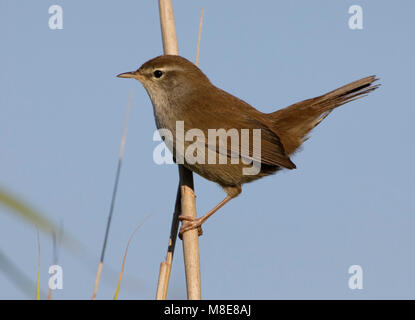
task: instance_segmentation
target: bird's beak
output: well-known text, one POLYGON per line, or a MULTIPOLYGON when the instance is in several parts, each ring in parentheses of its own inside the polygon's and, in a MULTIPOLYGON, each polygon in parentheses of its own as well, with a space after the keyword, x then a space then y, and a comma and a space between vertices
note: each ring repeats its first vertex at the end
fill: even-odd
POLYGON ((118 74, 117 77, 122 78, 136 78, 137 74, 137 72, 135 71, 133 72, 129 72, 118 74))

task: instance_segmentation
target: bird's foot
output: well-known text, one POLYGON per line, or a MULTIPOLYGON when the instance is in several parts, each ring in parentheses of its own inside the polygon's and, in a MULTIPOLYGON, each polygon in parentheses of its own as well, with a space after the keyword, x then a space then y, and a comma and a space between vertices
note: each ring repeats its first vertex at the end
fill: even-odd
POLYGON ((203 231, 201 225, 203 224, 204 220, 201 218, 197 218, 197 219, 192 217, 180 215, 178 218, 181 222, 182 220, 182 225, 179 232, 179 237, 182 241, 183 234, 184 232, 198 228, 198 234, 200 237, 203 233, 203 231))

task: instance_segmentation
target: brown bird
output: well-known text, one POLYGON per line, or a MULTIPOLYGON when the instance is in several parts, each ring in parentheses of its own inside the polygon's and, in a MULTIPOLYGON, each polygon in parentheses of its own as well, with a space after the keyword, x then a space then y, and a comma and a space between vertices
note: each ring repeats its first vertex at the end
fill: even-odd
MULTIPOLYGON (((318 97, 302 101, 269 114, 260 112, 247 103, 213 85, 202 71, 195 65, 183 57, 171 55, 163 55, 144 63, 138 70, 117 75, 122 78, 133 78, 141 82, 149 95, 153 105, 157 129, 168 129, 176 139, 164 136, 164 141, 176 159, 183 158, 185 167, 207 179, 219 184, 227 194, 226 198, 205 215, 195 220, 181 215, 182 225, 180 234, 190 229, 199 228, 214 213, 230 200, 241 193, 243 184, 275 173, 282 168, 291 169, 297 168, 290 158, 308 137, 309 132, 320 123, 334 109, 344 104, 362 97, 380 86, 372 84, 377 80, 375 75, 361 79, 318 97), (235 147, 233 143, 227 144, 224 148, 216 147, 216 137, 213 144, 209 141, 199 142, 199 148, 196 153, 213 154, 215 159, 225 156, 228 161, 224 164, 219 161, 202 163, 191 161, 184 151, 194 142, 176 136, 177 121, 183 121, 184 131, 197 128, 208 138, 210 129, 225 129, 228 133, 232 128, 242 135, 242 129, 250 129, 249 137, 254 141, 254 129, 260 129, 260 154, 254 155, 255 144, 249 145, 248 153, 242 152, 242 138, 240 149, 235 147), (256 174, 245 174, 243 170, 255 165, 260 169, 256 174), (237 163, 231 162, 232 157, 241 160, 237 163), (179 147, 180 143, 184 145, 184 149, 179 147)), ((232 137, 224 136, 227 142, 232 137)))

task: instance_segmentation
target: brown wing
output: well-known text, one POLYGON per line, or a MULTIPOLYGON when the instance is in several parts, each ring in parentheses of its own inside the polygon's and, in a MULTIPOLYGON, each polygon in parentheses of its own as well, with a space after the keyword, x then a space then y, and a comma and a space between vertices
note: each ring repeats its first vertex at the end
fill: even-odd
MULTIPOLYGON (((278 135, 269 128, 263 118, 263 114, 258 111, 243 101, 231 95, 220 89, 212 90, 209 87, 199 91, 197 102, 190 99, 188 105, 183 107, 186 113, 185 130, 196 128, 201 129, 207 138, 209 129, 224 129, 227 131, 231 129, 236 129, 241 135, 241 129, 249 129, 250 133, 249 146, 249 157, 255 161, 265 164, 278 166, 290 169, 295 168, 295 164, 290 159, 286 153, 278 135), (252 136, 252 129, 261 129, 261 152, 260 156, 253 155, 252 136)), ((236 154, 243 158, 240 148, 236 148, 228 141, 227 146, 227 150, 219 150, 218 145, 211 145, 206 140, 206 147, 219 153, 225 154, 229 157, 236 154)))

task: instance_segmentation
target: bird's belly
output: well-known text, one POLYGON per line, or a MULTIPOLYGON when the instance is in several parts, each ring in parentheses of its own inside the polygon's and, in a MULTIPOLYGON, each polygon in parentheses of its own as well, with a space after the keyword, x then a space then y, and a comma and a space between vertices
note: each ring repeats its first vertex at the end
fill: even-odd
MULTIPOLYGON (((220 163, 217 161, 213 163, 209 161, 191 161, 190 163, 186 157, 180 157, 180 153, 176 153, 177 150, 173 148, 172 153, 176 156, 176 162, 183 165, 190 170, 209 180, 217 183, 223 186, 230 186, 239 185, 259 179, 261 177, 275 173, 280 168, 276 166, 263 165, 259 168, 255 168, 254 173, 252 175, 252 164, 245 164, 241 161, 238 163, 231 163, 231 159, 227 158, 226 164, 220 163), (182 162, 178 161, 177 160, 182 160, 182 162), (245 171, 246 169, 250 170, 245 171)), ((205 153, 206 155, 209 149, 205 148, 205 153)), ((218 159, 219 154, 215 153, 218 159)))
POLYGON ((192 171, 209 180, 220 184, 221 185, 237 185, 241 184, 243 179, 242 170, 242 165, 236 164, 202 164, 198 163, 190 164, 185 161, 184 166, 192 171))

